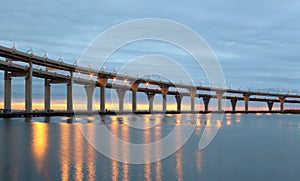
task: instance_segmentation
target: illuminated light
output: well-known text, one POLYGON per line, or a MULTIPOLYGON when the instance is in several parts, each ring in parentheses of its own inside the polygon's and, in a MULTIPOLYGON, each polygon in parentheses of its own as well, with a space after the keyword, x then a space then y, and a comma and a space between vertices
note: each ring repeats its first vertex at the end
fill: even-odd
POLYGON ((113 79, 113 81, 116 81, 117 80, 115 76, 113 79))
POLYGON ((198 120, 196 125, 199 126, 201 126, 201 122, 202 121, 198 120))
POLYGON ((92 73, 90 73, 89 76, 92 77, 95 75, 92 73))
POLYGON ((125 79, 124 78, 124 82, 127 82, 129 80, 125 79))
POLYGON ((149 82, 146 82, 146 85, 149 85, 149 82))
MULTIPOLYGON (((256 113, 257 116, 263 115, 260 113, 256 113)), ((268 114, 268 113, 267 112, 267 114, 268 114)))

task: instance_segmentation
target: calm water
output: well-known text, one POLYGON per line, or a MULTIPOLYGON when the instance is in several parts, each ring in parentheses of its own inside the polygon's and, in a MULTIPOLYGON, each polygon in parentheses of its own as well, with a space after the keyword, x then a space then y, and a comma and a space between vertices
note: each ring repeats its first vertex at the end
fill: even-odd
MULTIPOLYGON (((191 137, 185 145, 174 154, 160 161, 149 164, 126 164, 112 160, 98 153, 83 137, 79 128, 78 124, 87 124, 89 129, 93 130, 94 124, 99 124, 97 119, 92 123, 67 123, 67 118, 56 117, 48 118, 32 118, 32 120, 26 120, 22 118, 6 119, 0 119, 0 180, 131 180, 300 180, 300 115, 256 115, 252 114, 244 115, 234 115, 226 114, 217 135, 211 144, 202 151, 198 150, 198 144, 204 129, 204 123, 210 124, 208 115, 202 115, 194 122, 197 126, 191 137)), ((125 140, 135 142, 148 143, 161 138, 176 124, 180 124, 180 116, 169 115, 169 119, 174 117, 174 121, 166 121, 147 131, 134 131, 125 124, 119 124, 115 116, 106 116, 107 126, 111 132, 125 140)), ((153 120, 144 115, 145 124, 153 120)), ((128 117, 123 117, 124 121, 130 121, 128 117)), ((111 145, 114 149, 118 149, 118 145, 111 145)), ((87 120, 92 120, 88 116, 87 120)))

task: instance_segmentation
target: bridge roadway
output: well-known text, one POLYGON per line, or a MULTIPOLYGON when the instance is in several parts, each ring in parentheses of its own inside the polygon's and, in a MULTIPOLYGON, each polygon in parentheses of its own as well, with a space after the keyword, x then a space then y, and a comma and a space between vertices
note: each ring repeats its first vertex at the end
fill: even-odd
POLYGON ((0 69, 5 72, 4 80, 4 109, 11 109, 11 78, 21 76, 25 77, 25 112, 32 112, 32 76, 45 79, 45 101, 44 99, 45 110, 50 110, 50 84, 65 83, 67 86, 67 112, 73 112, 72 91, 73 83, 84 85, 87 96, 87 110, 92 112, 92 98, 95 87, 100 87, 100 111, 105 111, 105 88, 111 88, 116 89, 119 100, 119 111, 123 112, 123 102, 126 91, 132 91, 132 111, 137 112, 137 92, 142 92, 146 93, 149 103, 149 111, 153 112, 153 99, 156 94, 162 94, 163 98, 163 111, 167 111, 166 95, 174 95, 177 103, 177 112, 181 112, 181 102, 183 96, 190 96, 191 100, 191 112, 195 111, 195 97, 202 98, 204 103, 204 111, 208 112, 209 103, 211 98, 218 99, 218 111, 222 111, 222 99, 229 99, 232 107, 232 111, 235 112, 237 101, 245 101, 245 112, 248 112, 249 106, 249 101, 267 102, 268 108, 271 112, 274 102, 280 102, 280 111, 284 112, 284 103, 300 103, 300 95, 283 93, 278 93, 254 91, 249 91, 229 89, 223 89, 210 87, 181 84, 176 84, 143 78, 139 78, 107 72, 65 63, 61 61, 50 60, 47 56, 42 57, 27 53, 22 52, 15 49, 0 46, 0 56, 6 60, 0 60, 0 69), (97 81, 90 80, 73 76, 74 72, 86 75, 96 75, 97 81), (108 79, 119 80, 126 80, 131 85, 120 85, 108 83, 108 79), (141 84, 148 85, 156 85, 161 89, 151 89, 138 86, 141 84), (53 69, 67 71, 69 75, 62 74, 49 71, 49 69, 53 69), (181 92, 168 89, 173 88, 185 89, 189 92, 181 92), (27 66, 14 63, 14 61, 27 62, 27 66), (42 69, 33 68, 33 64, 42 67, 42 69))

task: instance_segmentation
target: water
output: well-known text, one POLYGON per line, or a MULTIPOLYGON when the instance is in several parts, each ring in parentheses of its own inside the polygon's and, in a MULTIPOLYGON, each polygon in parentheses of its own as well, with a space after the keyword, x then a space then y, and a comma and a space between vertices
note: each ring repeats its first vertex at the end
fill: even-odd
MULTIPOLYGON (((32 118, 32 120, 26 120, 22 118, 0 119, 0 180, 131 180, 300 180, 300 115, 281 115, 277 114, 271 115, 238 114, 234 115, 226 114, 217 135, 211 144, 201 152, 198 148, 199 139, 204 129, 204 123, 210 124, 207 115, 202 115, 193 123, 197 125, 191 137, 185 145, 175 153, 163 160, 147 164, 126 164, 109 159, 96 151, 83 137, 79 128, 78 124, 86 124, 91 134, 95 123, 67 123, 67 118, 56 117, 48 118, 32 118)), ((180 117, 173 115, 168 115, 176 121, 163 122, 151 130, 143 131, 135 131, 124 124, 119 124, 115 116, 106 116, 107 126, 111 132, 125 140, 140 143, 148 143, 161 138, 167 134, 168 130, 172 130, 176 124, 181 124, 180 117)), ((145 123, 153 121, 144 115, 145 123)), ((117 145, 109 145, 115 150, 120 150, 117 145)), ((152 154, 160 154, 159 150, 152 154)), ((128 117, 124 116, 125 124, 128 117)), ((177 133, 179 137, 183 133, 177 133)), ((90 117, 85 120, 92 120, 90 117)))

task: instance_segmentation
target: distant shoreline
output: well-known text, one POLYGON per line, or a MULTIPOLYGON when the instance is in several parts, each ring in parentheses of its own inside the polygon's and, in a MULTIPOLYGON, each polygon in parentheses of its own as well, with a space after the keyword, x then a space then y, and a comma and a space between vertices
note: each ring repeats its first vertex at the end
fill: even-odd
MULTIPOLYGON (((103 112, 99 111, 76 111, 72 112, 62 111, 55 111, 51 112, 41 111, 37 111, 35 112, 16 112, 2 113, 0 114, 0 118, 5 118, 26 117, 43 117, 62 116, 66 116, 70 117, 76 115, 85 115, 89 116, 94 115, 123 115, 134 114, 130 111, 119 112, 113 111, 107 111, 103 112)), ((274 113, 287 114, 300 114, 300 110, 286 110, 282 112, 280 111, 246 111, 248 112, 242 111, 225 111, 221 112, 213 111, 183 111, 179 112, 175 111, 169 111, 165 112, 159 111, 155 111, 150 113, 149 111, 138 111, 133 113, 136 114, 204 114, 215 113, 236 114, 254 114, 261 113, 261 114, 265 113, 269 113, 274 114, 274 113)))

